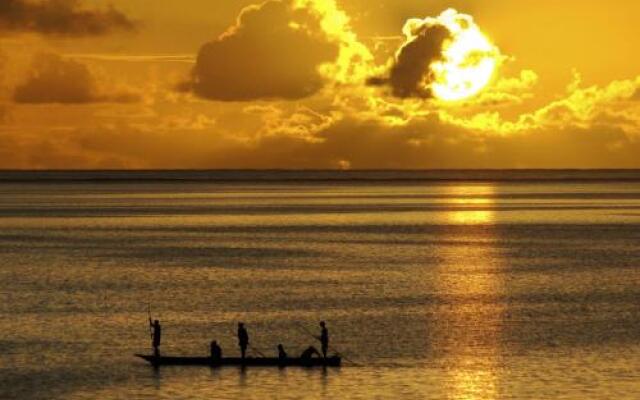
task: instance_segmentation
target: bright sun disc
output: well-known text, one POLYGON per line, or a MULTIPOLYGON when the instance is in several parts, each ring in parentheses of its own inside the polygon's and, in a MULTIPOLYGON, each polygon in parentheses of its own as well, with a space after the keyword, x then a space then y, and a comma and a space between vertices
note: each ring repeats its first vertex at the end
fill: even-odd
POLYGON ((456 10, 451 9, 446 11, 438 17, 437 21, 446 27, 451 32, 451 38, 445 41, 442 54, 442 59, 431 64, 431 69, 433 81, 431 85, 432 92, 436 98, 446 101, 459 101, 476 95, 489 84, 499 63, 500 57, 500 52, 480 30, 471 16, 460 14, 456 10))

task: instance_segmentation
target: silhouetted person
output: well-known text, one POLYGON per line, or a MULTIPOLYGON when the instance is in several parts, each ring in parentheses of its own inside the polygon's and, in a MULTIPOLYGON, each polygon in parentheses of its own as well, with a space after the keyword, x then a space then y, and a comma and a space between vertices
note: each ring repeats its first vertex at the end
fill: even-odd
POLYGON ((243 323, 239 323, 238 326, 238 330, 237 332, 240 350, 241 350, 241 358, 244 359, 246 355, 246 350, 249 344, 249 336, 247 331, 243 323))
POLYGON ((314 346, 311 346, 304 351, 303 351, 301 355, 300 354, 300 359, 305 360, 310 360, 314 354, 318 356, 319 357, 321 357, 321 355, 318 351, 314 346))
POLYGON ((155 357, 159 357, 160 353, 159 348, 161 344, 161 335, 162 329, 160 324, 158 320, 156 320, 152 322, 150 320, 150 325, 153 331, 152 332, 152 344, 154 351, 154 355, 155 357))
POLYGON ((284 360, 284 359, 288 358, 288 356, 282 344, 279 344, 278 347, 278 356, 280 360, 284 360))
POLYGON ((220 361, 222 358, 222 350, 220 346, 218 344, 215 340, 211 342, 210 347, 210 351, 211 357, 213 361, 220 361))
POLYGON ((329 345, 329 335, 328 330, 324 321, 322 321, 321 323, 320 321, 321 330, 321 334, 319 338, 319 339, 321 343, 321 348, 323 356, 325 359, 327 357, 327 353, 329 345))

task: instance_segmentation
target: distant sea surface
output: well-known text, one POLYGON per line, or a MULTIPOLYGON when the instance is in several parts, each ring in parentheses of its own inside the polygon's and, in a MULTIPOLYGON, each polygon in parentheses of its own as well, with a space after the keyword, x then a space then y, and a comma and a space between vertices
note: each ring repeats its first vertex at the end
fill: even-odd
POLYGON ((0 399, 532 399, 640 399, 640 171, 295 171, 0 172, 0 399), (202 368, 169 367, 155 371, 132 355, 150 352, 148 307, 163 324, 163 354, 206 355, 209 341, 218 339, 226 355, 237 355, 236 322, 245 321, 255 350, 274 355, 280 342, 293 356, 316 342, 306 331, 319 332, 318 321, 327 320, 333 347, 349 359, 339 370, 202 368))

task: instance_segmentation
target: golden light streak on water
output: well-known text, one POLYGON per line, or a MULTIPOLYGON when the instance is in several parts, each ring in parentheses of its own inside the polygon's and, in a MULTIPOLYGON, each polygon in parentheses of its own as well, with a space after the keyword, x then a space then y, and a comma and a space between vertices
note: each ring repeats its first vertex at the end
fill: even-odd
MULTIPOLYGON (((499 271, 502 259, 496 246, 499 240, 499 234, 492 225, 495 221, 495 211, 455 210, 448 213, 447 218, 451 224, 478 225, 485 225, 491 234, 489 239, 485 236, 481 242, 478 238, 469 237, 460 239, 462 244, 441 252, 442 266, 439 277, 437 290, 450 296, 452 300, 442 316, 451 329, 446 338, 442 338, 448 349, 447 360, 449 380, 448 396, 452 399, 461 400, 493 400, 499 398, 498 384, 499 380, 498 371, 500 352, 501 321, 505 311, 504 306, 498 306, 496 302, 465 301, 466 295, 473 298, 492 297, 497 295, 503 290, 499 271)), ((467 198, 456 200, 457 204, 466 203, 470 206, 476 204, 494 205, 493 195, 497 189, 493 186, 471 187, 452 186, 449 194, 457 195, 466 194, 467 198), (477 197, 468 195, 475 193, 477 197)))

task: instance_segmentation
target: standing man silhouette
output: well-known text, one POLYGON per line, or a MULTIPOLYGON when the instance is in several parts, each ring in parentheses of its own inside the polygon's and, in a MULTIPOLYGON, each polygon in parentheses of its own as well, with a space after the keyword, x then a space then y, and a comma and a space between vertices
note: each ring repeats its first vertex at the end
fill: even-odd
POLYGON ((241 352, 241 359, 245 359, 246 354, 246 350, 249 344, 249 336, 247 331, 245 327, 244 328, 244 323, 239 323, 238 325, 238 329, 237 333, 238 337, 239 345, 241 352))
POLYGON ((322 355, 323 353, 324 358, 326 358, 329 345, 329 335, 328 330, 324 321, 322 321, 321 323, 320 321, 321 330, 321 334, 319 338, 321 345, 322 355))
POLYGON ((154 351, 154 356, 159 358, 160 354, 159 348, 161 344, 161 335, 162 329, 158 319, 152 322, 150 321, 150 325, 152 329, 152 344, 154 351))

